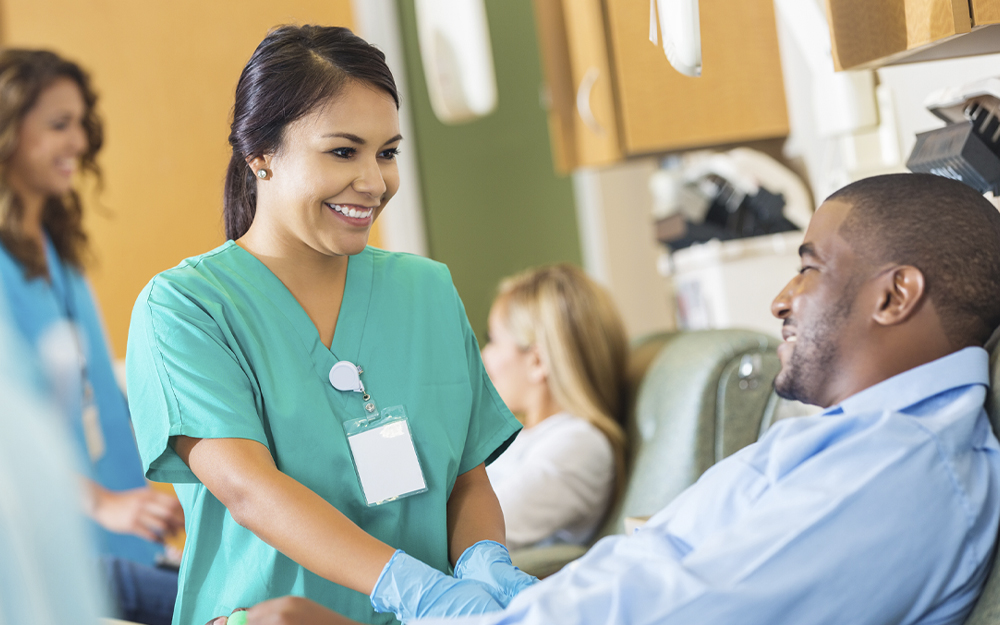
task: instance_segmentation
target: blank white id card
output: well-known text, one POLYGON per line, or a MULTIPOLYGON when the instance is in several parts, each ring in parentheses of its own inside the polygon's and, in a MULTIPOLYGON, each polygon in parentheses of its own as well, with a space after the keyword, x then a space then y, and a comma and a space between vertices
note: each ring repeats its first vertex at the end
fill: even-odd
POLYGON ((407 420, 400 406, 382 410, 382 417, 370 425, 363 419, 344 424, 355 467, 368 506, 374 506, 407 496, 425 492, 427 488, 407 420))

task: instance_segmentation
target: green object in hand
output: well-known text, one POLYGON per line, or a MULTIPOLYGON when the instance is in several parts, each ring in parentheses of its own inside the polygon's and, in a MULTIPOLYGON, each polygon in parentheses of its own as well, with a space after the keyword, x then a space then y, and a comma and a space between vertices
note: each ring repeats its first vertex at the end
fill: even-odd
POLYGON ((245 609, 243 610, 234 611, 227 621, 227 625, 246 625, 247 621, 247 612, 245 609))

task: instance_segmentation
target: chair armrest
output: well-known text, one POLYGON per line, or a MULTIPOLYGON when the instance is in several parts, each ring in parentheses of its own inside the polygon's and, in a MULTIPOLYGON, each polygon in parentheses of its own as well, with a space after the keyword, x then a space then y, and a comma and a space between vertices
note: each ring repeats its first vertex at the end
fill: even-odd
POLYGON ((580 545, 559 544, 541 547, 530 547, 511 551, 511 557, 513 564, 525 572, 541 579, 557 572, 565 565, 586 553, 588 547, 580 545))

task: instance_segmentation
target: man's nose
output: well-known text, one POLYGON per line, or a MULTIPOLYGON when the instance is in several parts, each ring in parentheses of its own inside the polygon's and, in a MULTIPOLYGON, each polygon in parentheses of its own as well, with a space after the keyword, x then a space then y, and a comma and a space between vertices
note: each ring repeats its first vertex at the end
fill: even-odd
POLYGON ((789 315, 791 308, 791 298, 797 278, 797 276, 785 285, 774 299, 771 305, 771 309, 772 315, 782 320, 789 315))

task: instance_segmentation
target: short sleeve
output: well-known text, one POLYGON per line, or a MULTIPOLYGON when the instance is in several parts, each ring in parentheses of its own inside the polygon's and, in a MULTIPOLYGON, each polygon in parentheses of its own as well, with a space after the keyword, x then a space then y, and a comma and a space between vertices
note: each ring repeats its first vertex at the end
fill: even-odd
POLYGON ((130 326, 126 360, 128 393, 135 433, 146 477, 155 481, 195 484, 199 481, 169 445, 169 438, 180 435, 196 438, 240 438, 254 440, 269 447, 258 404, 259 390, 253 382, 224 313, 224 295, 215 301, 198 298, 159 276, 144 289, 134 307, 130 326))
POLYGON ((452 286, 453 297, 458 310, 458 316, 461 322, 472 395, 472 402, 466 446, 459 467, 459 474, 464 473, 483 463, 490 463, 500 455, 513 440, 521 426, 497 393, 485 370, 482 360, 478 342, 468 320, 464 305, 452 286))

